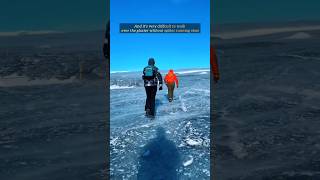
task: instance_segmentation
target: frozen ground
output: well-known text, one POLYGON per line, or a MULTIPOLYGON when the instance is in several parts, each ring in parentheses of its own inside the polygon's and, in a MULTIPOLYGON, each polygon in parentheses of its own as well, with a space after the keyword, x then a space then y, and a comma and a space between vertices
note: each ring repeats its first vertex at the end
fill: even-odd
POLYGON ((244 180, 261 179, 265 180, 300 179, 320 179, 320 80, 320 31, 315 31, 285 32, 260 36, 223 40, 215 39, 215 45, 218 49, 221 74, 221 80, 214 92, 217 115, 215 130, 217 153, 215 176, 220 180, 244 180))
POLYGON ((166 97, 167 90, 166 86, 163 91, 158 91, 156 98, 156 116, 154 120, 144 117, 145 92, 141 77, 141 73, 116 73, 111 75, 111 100, 110 108, 111 116, 111 135, 110 139, 111 157, 111 179, 141 179, 145 180, 154 179, 210 179, 210 158, 209 154, 210 146, 210 117, 209 119, 210 107, 209 72, 204 70, 194 71, 181 71, 178 75, 180 83, 180 87, 175 90, 175 97, 173 102, 169 103, 166 97))
POLYGON ((101 179, 106 176, 105 172, 106 162, 105 156, 106 146, 106 121, 107 117, 106 102, 106 95, 102 80, 94 82, 65 84, 57 85, 31 86, 20 87, 0 88, 1 103, 0 110, 1 117, 0 126, 0 179, 7 180, 11 180, 57 179, 101 179))
POLYGON ((103 59, 101 55, 101 39, 103 39, 103 32, 96 32, 92 33, 78 33, 19 36, 15 37, 0 37, 0 125, 0 180, 26 180, 89 179, 106 179, 106 159, 107 129, 106 124, 108 115, 105 80, 97 78, 98 70, 101 66, 105 68, 103 59), (77 78, 79 74, 79 61, 85 63, 84 76, 86 80, 81 81, 77 78))

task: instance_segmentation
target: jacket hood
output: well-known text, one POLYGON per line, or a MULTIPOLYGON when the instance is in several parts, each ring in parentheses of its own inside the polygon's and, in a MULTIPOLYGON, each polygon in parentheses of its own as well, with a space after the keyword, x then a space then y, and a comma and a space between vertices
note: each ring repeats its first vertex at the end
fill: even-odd
POLYGON ((168 73, 171 74, 175 73, 174 72, 171 68, 168 73))
POLYGON ((148 65, 150 65, 154 66, 155 65, 155 61, 154 58, 149 58, 148 63, 148 65))

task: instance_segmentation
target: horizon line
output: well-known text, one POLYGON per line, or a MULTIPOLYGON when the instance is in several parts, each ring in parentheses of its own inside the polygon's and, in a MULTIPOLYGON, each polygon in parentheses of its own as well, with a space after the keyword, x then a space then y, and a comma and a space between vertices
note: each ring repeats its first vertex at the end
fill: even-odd
POLYGON ((75 33, 88 32, 103 31, 104 33, 105 29, 91 29, 93 30, 88 30, 72 31, 68 31, 50 30, 26 30, 8 31, 0 31, 0 37, 12 37, 28 35, 41 35, 56 34, 60 34, 75 33))
MULTIPOLYGON (((183 70, 185 71, 188 70, 203 70, 207 71, 208 69, 210 72, 210 67, 203 67, 199 68, 180 68, 173 71, 177 71, 175 72, 183 70)), ((110 70, 110 74, 119 73, 126 73, 135 72, 139 72, 142 70, 118 70, 114 71, 110 70)), ((170 69, 159 69, 159 71, 167 71, 170 69)))

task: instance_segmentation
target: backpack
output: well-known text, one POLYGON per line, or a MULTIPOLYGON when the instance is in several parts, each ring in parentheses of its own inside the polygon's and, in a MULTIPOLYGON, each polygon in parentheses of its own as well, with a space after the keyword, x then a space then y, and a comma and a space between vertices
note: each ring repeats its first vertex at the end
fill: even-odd
POLYGON ((144 72, 144 76, 147 78, 154 78, 155 76, 155 70, 154 66, 147 66, 146 68, 145 66, 144 72))

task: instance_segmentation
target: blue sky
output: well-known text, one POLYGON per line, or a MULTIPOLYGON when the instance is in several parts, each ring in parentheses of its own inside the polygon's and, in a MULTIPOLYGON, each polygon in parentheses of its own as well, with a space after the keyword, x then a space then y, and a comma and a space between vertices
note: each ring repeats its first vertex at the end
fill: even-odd
POLYGON ((111 10, 110 14, 111 22, 111 71, 132 71, 141 70, 146 66, 149 57, 155 58, 157 68, 165 70, 171 68, 175 69, 190 68, 205 68, 209 67, 210 28, 210 4, 209 0, 136 0, 111 0, 110 4, 111 10), (136 34, 123 34, 119 33, 119 23, 201 23, 201 33, 187 34, 167 34, 163 33, 151 34, 144 34, 140 33, 136 34))

